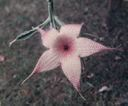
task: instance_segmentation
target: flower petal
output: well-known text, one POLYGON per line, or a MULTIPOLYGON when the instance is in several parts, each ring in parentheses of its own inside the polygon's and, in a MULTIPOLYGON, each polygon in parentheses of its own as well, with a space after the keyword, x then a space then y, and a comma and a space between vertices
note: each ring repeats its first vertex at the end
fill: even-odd
POLYGON ((47 50, 47 51, 43 53, 41 57, 39 59, 33 71, 22 83, 23 83, 28 79, 35 73, 44 72, 44 71, 48 71, 57 67, 60 65, 59 59, 55 52, 52 50, 47 50))
POLYGON ((77 44, 78 48, 78 52, 80 56, 80 57, 84 57, 89 56, 96 53, 101 51, 104 50, 110 50, 114 48, 109 48, 101 44, 91 40, 87 38, 84 38, 80 37, 79 39, 78 37, 77 44))
POLYGON ((80 83, 81 68, 80 58, 77 56, 74 56, 70 57, 62 59, 61 63, 62 67, 64 73, 68 79, 73 85, 76 90, 79 91, 80 83))
POLYGON ((48 31, 45 31, 39 28, 38 31, 41 35, 42 43, 45 47, 50 48, 52 47, 54 42, 55 42, 55 40, 59 34, 58 31, 53 28, 48 31))
POLYGON ((62 26, 60 30, 60 34, 63 35, 68 35, 74 37, 78 37, 81 30, 81 28, 83 24, 68 24, 63 26, 62 26))

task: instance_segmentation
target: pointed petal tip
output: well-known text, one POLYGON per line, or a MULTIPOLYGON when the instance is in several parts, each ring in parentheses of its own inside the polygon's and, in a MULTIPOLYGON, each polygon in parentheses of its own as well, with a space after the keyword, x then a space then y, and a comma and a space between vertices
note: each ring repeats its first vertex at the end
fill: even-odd
POLYGON ((78 37, 80 33, 82 26, 84 23, 80 23, 82 24, 67 24, 62 26, 60 30, 60 33, 63 35, 64 34, 74 37, 78 37))
POLYGON ((79 92, 78 92, 81 98, 85 101, 87 101, 85 97, 79 92))
POLYGON ((22 81, 21 86, 29 79, 31 79, 29 78, 33 76, 35 72, 33 71, 29 76, 22 81))
POLYGON ((103 50, 114 51, 123 51, 123 49, 121 48, 113 48, 107 47, 103 50))
POLYGON ((80 84, 77 84, 76 88, 74 85, 75 90, 78 92, 78 93, 81 98, 85 101, 87 101, 85 97, 81 94, 80 89, 80 84))
POLYGON ((84 24, 84 22, 83 22, 79 25, 83 26, 84 24))
POLYGON ((120 51, 122 52, 125 51, 121 48, 115 48, 114 50, 120 51))
POLYGON ((80 32, 82 28, 84 24, 84 23, 83 21, 80 25, 79 23, 80 27, 80 32))
POLYGON ((115 48, 105 47, 102 49, 100 50, 103 51, 111 51, 115 50, 115 48))

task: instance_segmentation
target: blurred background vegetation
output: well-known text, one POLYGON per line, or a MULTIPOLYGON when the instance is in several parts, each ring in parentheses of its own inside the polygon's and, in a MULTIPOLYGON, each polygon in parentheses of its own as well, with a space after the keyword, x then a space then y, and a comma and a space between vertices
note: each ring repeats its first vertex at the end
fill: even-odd
POLYGON ((0 0, 0 58, 5 58, 0 60, 0 106, 128 106, 128 32, 128 2, 121 0, 54 0, 55 10, 60 19, 66 23, 80 23, 84 22, 84 25, 81 31, 81 36, 87 37, 91 39, 101 43, 107 46, 120 48, 124 51, 115 51, 108 53, 96 56, 91 56, 84 59, 85 64, 83 65, 84 69, 82 70, 81 81, 81 92, 88 101, 83 101, 82 99, 65 77, 62 72, 60 68, 56 69, 52 71, 36 75, 35 75, 24 84, 25 85, 20 86, 20 83, 30 74, 34 67, 38 59, 45 49, 41 44, 40 36, 37 34, 29 39, 25 41, 20 42, 16 42, 13 46, 9 48, 9 42, 15 38, 19 34, 27 30, 31 29, 31 27, 39 24, 48 17, 47 10, 47 4, 46 0, 0 0), (86 33, 91 33, 91 35, 86 35, 86 33))

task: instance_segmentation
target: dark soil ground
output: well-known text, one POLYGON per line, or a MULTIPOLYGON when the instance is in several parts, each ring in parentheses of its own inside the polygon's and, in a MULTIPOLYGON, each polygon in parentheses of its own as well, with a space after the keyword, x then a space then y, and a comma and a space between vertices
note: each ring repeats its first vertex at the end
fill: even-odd
POLYGON ((56 13, 60 18, 60 19, 66 23, 85 23, 82 29, 81 34, 82 36, 87 37, 98 42, 110 47, 120 48, 124 51, 115 51, 107 53, 101 55, 91 56, 83 59, 84 63, 82 66, 84 66, 81 77, 81 91, 87 101, 83 100, 68 81, 63 74, 60 68, 56 69, 56 70, 36 75, 35 75, 24 84, 25 85, 20 86, 20 83, 30 74, 34 67, 38 59, 42 53, 45 49, 42 47, 40 38, 39 33, 29 39, 25 41, 15 43, 10 49, 8 45, 10 41, 14 39, 17 35, 26 30, 31 29, 32 26, 35 26, 47 18, 47 4, 46 0, 0 0, 0 55, 5 55, 5 61, 0 62, 0 106, 128 106, 128 31, 128 0, 63 0, 54 0, 55 7, 56 13), (103 93, 98 91, 107 86, 107 88, 103 93), (90 33, 93 35, 88 35, 85 33, 90 33))

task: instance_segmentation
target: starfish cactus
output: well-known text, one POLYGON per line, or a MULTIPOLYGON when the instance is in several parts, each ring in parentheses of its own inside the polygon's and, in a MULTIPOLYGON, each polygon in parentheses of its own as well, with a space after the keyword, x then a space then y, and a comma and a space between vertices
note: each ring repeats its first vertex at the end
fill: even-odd
POLYGON ((35 73, 38 73, 48 71, 53 69, 59 66, 61 66, 62 69, 65 75, 72 84, 77 91, 79 92, 80 83, 81 67, 80 57, 86 57, 103 50, 111 50, 114 48, 110 48, 93 41, 87 38, 83 37, 79 37, 80 29, 81 31, 82 24, 68 24, 70 25, 65 25, 60 28, 60 32, 55 29, 51 29, 47 31, 41 30, 43 29, 38 29, 39 33, 40 32, 42 40, 42 44, 49 49, 43 53, 35 67, 33 71, 23 82, 23 83, 35 73))

